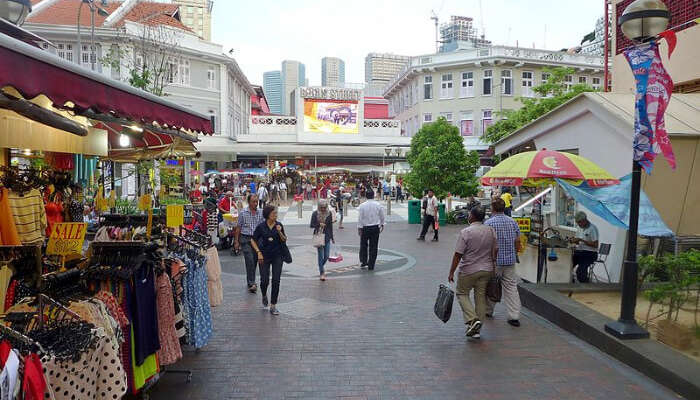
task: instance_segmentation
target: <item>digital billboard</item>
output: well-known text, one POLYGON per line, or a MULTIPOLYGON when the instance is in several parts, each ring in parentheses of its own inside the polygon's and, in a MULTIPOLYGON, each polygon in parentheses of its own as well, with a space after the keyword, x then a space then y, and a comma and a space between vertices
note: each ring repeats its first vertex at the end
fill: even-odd
POLYGON ((308 98, 304 100, 304 123, 305 131, 319 133, 346 133, 355 134, 359 133, 358 124, 358 103, 354 101, 339 101, 313 100, 308 98))

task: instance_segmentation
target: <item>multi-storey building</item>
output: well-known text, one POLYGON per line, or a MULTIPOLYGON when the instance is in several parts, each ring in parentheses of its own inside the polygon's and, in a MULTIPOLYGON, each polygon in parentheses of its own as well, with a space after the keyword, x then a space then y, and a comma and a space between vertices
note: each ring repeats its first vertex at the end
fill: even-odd
POLYGON ((365 59, 365 83, 372 87, 383 87, 391 81, 396 78, 397 74, 405 68, 411 57, 385 53, 369 53, 365 59))
POLYGON ((207 41, 211 41, 211 25, 213 4, 213 0, 173 0, 172 3, 179 5, 179 8, 182 22, 200 37, 207 41))
POLYGON ((281 75, 282 89, 281 96, 281 102, 282 114, 289 115, 292 111, 292 105, 293 101, 291 98, 292 92, 297 88, 305 85, 306 83, 305 65, 299 61, 287 60, 282 61, 281 75))
POLYGON ((222 46, 203 40, 180 21, 180 6, 174 4, 139 1, 110 2, 104 8, 108 16, 95 15, 95 55, 90 57, 90 13, 87 7, 83 7, 80 20, 82 45, 78 46, 77 16, 79 3, 72 0, 42 0, 33 5, 33 10, 23 27, 51 41, 56 47, 43 46, 47 51, 54 52, 57 56, 88 68, 93 68, 98 72, 110 78, 127 81, 132 70, 149 61, 142 58, 160 57, 166 68, 162 93, 175 103, 210 116, 214 126, 215 137, 203 137, 197 147, 202 153, 202 160, 230 160, 235 138, 248 131, 251 108, 251 96, 256 93, 234 59, 224 54, 222 46), (157 32, 157 36, 162 37, 161 47, 167 47, 167 55, 157 52, 137 51, 135 43, 142 41, 149 31, 157 32), (119 56, 115 63, 103 61, 110 54, 119 56))
POLYGON ((440 52, 446 52, 469 48, 486 47, 491 45, 490 41, 486 40, 483 36, 479 37, 477 30, 473 25, 473 20, 471 17, 459 16, 451 16, 450 21, 440 26, 440 52))
POLYGON ((336 57, 324 57, 322 60, 322 86, 327 87, 344 87, 345 81, 345 65, 344 61, 336 57))
POLYGON ((268 71, 263 74, 263 90, 269 106, 270 113, 275 114, 282 114, 282 98, 283 88, 281 75, 281 71, 268 71))
POLYGON ((404 135, 413 136, 423 124, 434 121, 442 117, 459 128, 469 150, 485 150, 488 146, 480 141, 480 137, 487 127, 497 119, 497 112, 520 108, 518 97, 535 97, 533 87, 539 85, 548 78, 545 67, 573 67, 575 72, 566 78, 570 84, 585 83, 601 89, 603 72, 603 61, 601 57, 552 51, 501 46, 494 46, 460 51, 425 55, 411 58, 408 67, 386 87, 384 95, 389 101, 389 116, 401 120, 404 135))

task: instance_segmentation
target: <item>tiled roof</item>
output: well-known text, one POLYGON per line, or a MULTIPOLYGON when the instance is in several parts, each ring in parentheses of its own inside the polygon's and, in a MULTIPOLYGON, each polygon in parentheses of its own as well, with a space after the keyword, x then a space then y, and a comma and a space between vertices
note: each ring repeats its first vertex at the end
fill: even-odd
MULTIPOLYGON (((180 8, 175 4, 148 2, 139 2, 133 6, 125 16, 113 25, 116 27, 123 26, 126 20, 152 26, 165 25, 188 31, 192 31, 174 16, 180 8)), ((28 23, 63 25, 76 25, 81 0, 59 0, 50 6, 36 13, 31 13, 27 19, 28 23)), ((91 26, 91 16, 88 8, 84 6, 80 16, 80 26, 91 26)), ((120 2, 111 2, 103 7, 110 15, 123 3, 120 2)), ((95 24, 98 28, 103 26, 106 18, 96 13, 95 18, 95 24)))

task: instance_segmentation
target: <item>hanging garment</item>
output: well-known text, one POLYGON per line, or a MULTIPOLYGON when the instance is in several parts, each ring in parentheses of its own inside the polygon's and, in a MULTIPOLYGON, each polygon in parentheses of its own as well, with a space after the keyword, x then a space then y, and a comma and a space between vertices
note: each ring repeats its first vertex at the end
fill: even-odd
POLYGON ((0 299, 4 299, 0 302, 0 313, 5 313, 5 301, 3 300, 6 298, 7 290, 10 284, 10 279, 11 281, 13 273, 8 265, 3 265, 0 269, 0 299))
POLYGON ((197 348, 201 348, 207 344, 212 334, 212 328, 211 313, 208 294, 206 269, 204 265, 205 260, 203 256, 197 259, 188 261, 188 272, 185 278, 187 305, 189 309, 190 321, 190 344, 197 348))
POLYGON ((149 380, 159 372, 159 368, 156 355, 152 354, 145 358, 142 364, 138 365, 134 362, 135 358, 135 343, 133 339, 133 327, 132 329, 131 354, 133 377, 133 392, 134 394, 143 387, 148 380, 149 380))
POLYGON ((42 196, 37 189, 33 189, 22 196, 18 193, 14 192, 9 192, 9 197, 10 208, 21 243, 24 245, 43 243, 45 236, 45 232, 47 225, 47 218, 42 196))
POLYGON ((221 266, 217 248, 213 246, 207 250, 207 256, 206 267, 208 279, 207 283, 210 306, 215 307, 222 304, 223 300, 223 291, 221 277, 221 266))
POLYGON ((45 205, 47 223, 48 223, 46 230, 46 237, 49 237, 54 224, 64 222, 64 214, 63 216, 64 209, 62 204, 58 202, 50 202, 45 205))
POLYGON ((152 263, 148 261, 144 261, 142 266, 134 271, 133 279, 134 285, 132 308, 131 314, 134 332, 135 350, 135 365, 142 365, 146 357, 157 352, 160 348, 158 325, 154 267, 152 263))
POLYGON ((14 304, 16 289, 18 284, 18 280, 14 279, 10 282, 5 298, 3 312, 8 309, 14 304))
POLYGON ((157 296, 158 318, 159 337, 161 348, 157 354, 161 365, 169 365, 178 361, 182 356, 181 346, 177 334, 175 326, 175 311, 173 297, 173 289, 169 277, 164 273, 157 277, 157 296))
POLYGON ((18 379, 18 373, 20 363, 18 358, 14 351, 10 350, 4 364, 4 366, 0 375, 0 400, 11 400, 14 398, 14 394, 18 379))
POLYGON ((46 382, 44 377, 42 364, 37 354, 32 353, 25 357, 24 375, 22 385, 22 390, 25 395, 24 400, 41 400, 44 398, 44 394, 46 387, 46 382))
POLYGON ((19 237, 12 212, 10 207, 9 196, 9 192, 7 188, 0 188, 0 245, 21 245, 20 237, 19 237))

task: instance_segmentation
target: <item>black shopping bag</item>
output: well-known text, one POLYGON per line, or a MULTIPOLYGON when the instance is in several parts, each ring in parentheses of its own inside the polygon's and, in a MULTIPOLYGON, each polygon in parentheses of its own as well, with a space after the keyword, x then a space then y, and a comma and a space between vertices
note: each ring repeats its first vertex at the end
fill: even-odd
POLYGON ((453 303, 454 299, 454 291, 444 284, 440 284, 438 293, 436 301, 434 307, 434 312, 438 318, 444 322, 444 323, 448 322, 451 316, 453 303))
POLYGON ((501 301, 502 295, 502 280, 500 276, 494 275, 489 280, 487 284, 486 291, 486 297, 492 302, 497 303, 501 301))

